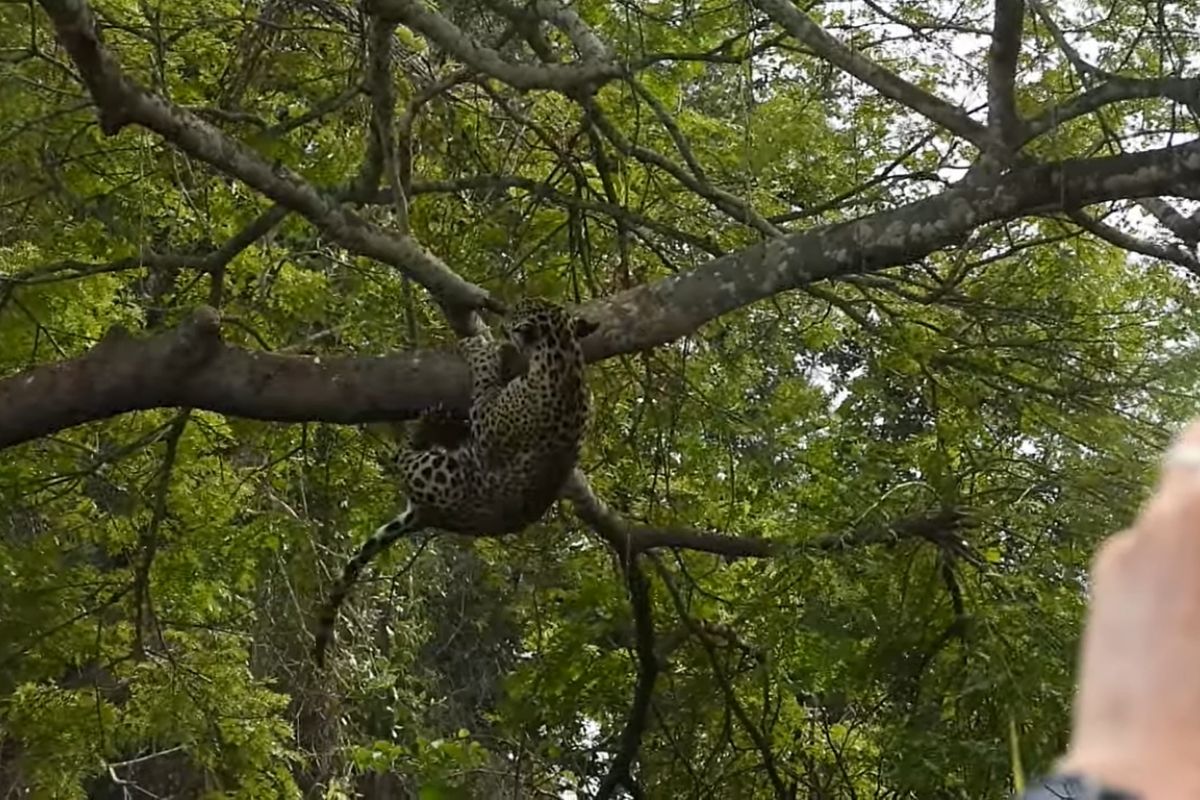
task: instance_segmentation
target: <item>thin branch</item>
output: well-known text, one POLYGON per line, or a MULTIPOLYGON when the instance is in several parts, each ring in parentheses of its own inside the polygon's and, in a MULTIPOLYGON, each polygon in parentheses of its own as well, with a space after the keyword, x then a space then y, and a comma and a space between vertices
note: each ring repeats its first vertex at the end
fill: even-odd
POLYGON ((788 212, 768 218, 770 222, 777 225, 817 216, 828 211, 838 208, 848 200, 875 186, 890 180, 900 180, 906 178, 932 180, 937 180, 936 173, 909 173, 908 175, 892 176, 894 170, 928 144, 935 138, 936 133, 932 132, 920 137, 872 177, 857 185, 820 204, 796 211, 788 212))
POLYGON ((276 204, 261 214, 214 252, 205 257, 205 266, 211 277, 209 305, 219 309, 223 298, 225 273, 228 266, 237 256, 280 224, 290 212, 286 206, 276 204))
MULTIPOLYGON (((477 175, 439 181, 414 181, 410 188, 410 196, 439 193, 458 195, 465 190, 480 190, 499 193, 511 189, 520 189, 536 200, 548 200, 556 205, 575 208, 611 217, 616 222, 652 231, 687 244, 714 257, 725 253, 718 244, 709 237, 688 232, 630 210, 621 204, 614 190, 611 194, 605 189, 609 202, 590 200, 560 192, 552 185, 524 177, 507 175, 477 175)), ((378 194, 370 198, 356 198, 364 202, 385 203, 389 200, 378 194)))
POLYGON ((143 268, 159 269, 208 271, 207 257, 195 255, 160 254, 146 248, 136 255, 101 263, 82 262, 71 259, 37 266, 6 276, 0 276, 0 284, 7 283, 26 285, 34 285, 52 283, 143 268))
MULTIPOLYGON (((925 41, 932 41, 929 37, 924 36, 925 31, 947 31, 968 34, 974 36, 987 37, 992 35, 992 31, 985 28, 957 23, 940 19, 930 24, 921 24, 890 12, 872 0, 864 0, 865 4, 875 12, 888 21, 907 28, 915 34, 921 35, 925 41)), ((931 16, 925 9, 921 9, 922 16, 931 16)))
POLYGON ((873 545, 889 545, 916 538, 923 539, 942 547, 948 542, 957 541, 963 528, 969 523, 969 515, 959 509, 949 509, 930 514, 905 518, 886 525, 864 525, 845 532, 826 534, 795 545, 773 540, 734 536, 680 526, 662 527, 631 525, 612 509, 595 493, 583 471, 576 469, 564 488, 563 496, 571 501, 579 517, 614 549, 624 562, 638 554, 664 548, 679 549, 715 554, 728 558, 767 558, 793 552, 832 552, 873 545))
POLYGON ((667 51, 648 53, 636 60, 631 67, 631 71, 636 72, 648 66, 663 62, 703 62, 723 64, 742 64, 778 46, 781 42, 790 37, 786 34, 781 34, 767 38, 740 54, 733 54, 726 52, 737 42, 760 30, 768 25, 760 21, 748 30, 731 35, 715 46, 705 51, 698 52, 676 51, 667 51))
POLYGON ((286 207, 276 205, 262 213, 215 251, 205 254, 161 254, 144 247, 138 255, 101 263, 92 263, 69 260, 43 265, 6 276, 0 275, 0 286, 31 285, 52 283, 143 268, 169 270, 192 270, 209 273, 212 281, 209 304, 218 308, 221 303, 223 278, 226 267, 233 259, 276 226, 289 213, 286 207))
POLYGON ((655 636, 649 585, 638 559, 635 555, 624 564, 635 630, 635 651, 637 662, 637 680, 629 713, 620 737, 618 749, 614 754, 595 796, 597 800, 608 800, 622 784, 631 790, 636 786, 632 774, 631 767, 638 754, 647 725, 654 687, 660 667, 655 648, 655 636))
POLYGON ((295 117, 288 117, 267 129, 266 134, 277 136, 287 133, 317 120, 343 107, 348 104, 361 94, 364 88, 361 83, 355 82, 338 94, 318 103, 308 110, 295 117))
POLYGON ((392 148, 391 141, 396 99, 392 71, 392 49, 396 21, 384 21, 375 15, 368 20, 367 33, 367 74, 365 85, 371 100, 371 116, 368 127, 367 148, 355 185, 364 190, 373 190, 378 186, 392 148))
POLYGON ((711 639, 689 614, 681 596, 670 574, 656 557, 651 560, 668 591, 680 619, 704 650, 713 674, 729 708, 750 738, 761 758, 777 800, 791 800, 792 796, 783 780, 775 760, 775 756, 771 743, 751 718, 741 702, 731 681, 722 668, 714 645, 711 639))
MULTIPOLYGON (((631 78, 628 82, 636 94, 640 97, 650 106, 656 117, 666 130, 688 168, 699 181, 707 181, 708 179, 703 168, 696 157, 685 135, 670 113, 658 98, 652 93, 637 79, 631 78)), ((770 235, 776 235, 778 231, 774 231, 770 235)))
POLYGON ((1077 225, 1098 237, 1126 251, 1134 252, 1181 266, 1196 275, 1200 276, 1200 262, 1195 255, 1175 245, 1161 245, 1138 238, 1092 218, 1082 211, 1072 211, 1067 214, 1077 225))
POLYGON ((1102 77, 1107 77, 1111 74, 1100 70, 1085 60, 1067 40, 1057 23, 1044 6, 1039 0, 1027 0, 1029 6, 1043 22, 1055 43, 1064 54, 1077 72, 1083 75, 1096 75, 1102 77))
POLYGON ((759 215, 747 201, 713 185, 701 178, 689 173, 661 154, 633 143, 611 123, 595 103, 590 101, 584 104, 589 123, 594 125, 619 151, 644 163, 658 167, 669 174, 689 190, 708 200, 718 209, 738 222, 755 228, 767 236, 778 236, 778 229, 759 215))
POLYGON ((813 50, 817 55, 870 86, 884 96, 896 101, 970 141, 982 149, 987 149, 991 136, 985 127, 971 118, 963 109, 933 95, 846 46, 831 36, 788 0, 753 0, 754 3, 797 40, 813 50))
POLYGON ((190 409, 185 409, 174 418, 165 437, 165 452, 159 474, 159 481, 155 494, 151 519, 139 537, 140 557, 134 572, 133 588, 136 609, 135 620, 134 653, 137 658, 144 659, 146 655, 145 637, 154 620, 154 615, 150 589, 150 571, 158 549, 160 530, 167 513, 168 494, 179 441, 191 415, 190 409))
POLYGON ((394 266, 427 288, 436 298, 448 306, 471 309, 484 307, 503 312, 503 307, 484 290, 466 281, 410 237, 394 235, 358 217, 283 165, 272 165, 248 147, 224 134, 221 130, 130 81, 102 44, 90 9, 83 0, 39 0, 53 22, 58 37, 79 70, 82 79, 97 104, 101 129, 110 136, 129 124, 138 124, 155 132, 179 149, 241 180, 281 204, 301 214, 332 239, 352 251, 394 266))
MULTIPOLYGON (((132 584, 127 584, 116 590, 96 606, 86 608, 43 631, 39 632, 13 651, 6 654, 0 660, 0 669, 6 668, 21 659, 40 642, 48 639, 55 634, 86 618, 113 606, 132 590, 132 584)), ((90 599, 94 599, 100 592, 99 588, 90 599)))
POLYGON ((272 126, 265 119, 253 113, 208 106, 200 106, 188 105, 180 108, 201 117, 229 124, 248 124, 264 130, 272 126))

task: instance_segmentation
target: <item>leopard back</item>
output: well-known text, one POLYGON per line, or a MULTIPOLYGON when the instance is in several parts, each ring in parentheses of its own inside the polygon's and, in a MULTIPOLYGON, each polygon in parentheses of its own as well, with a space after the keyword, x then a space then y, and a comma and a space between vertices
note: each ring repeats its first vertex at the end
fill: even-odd
POLYGON ((525 300, 515 307, 506 330, 509 339, 528 364, 525 373, 507 383, 477 408, 477 441, 486 464, 514 458, 519 453, 534 454, 553 463, 569 462, 572 466, 577 459, 590 414, 590 399, 585 380, 585 363, 580 339, 595 328, 560 306, 541 300, 525 300))
POLYGON ((509 340, 527 365, 525 373, 505 381, 501 373, 501 345, 479 336, 463 343, 474 384, 468 437, 459 436, 456 446, 432 446, 426 451, 413 451, 400 457, 400 471, 410 498, 430 526, 467 534, 492 535, 516 531, 539 519, 556 498, 578 460, 590 413, 590 399, 585 380, 585 363, 580 340, 596 327, 547 300, 526 300, 516 305, 505 329, 509 340))

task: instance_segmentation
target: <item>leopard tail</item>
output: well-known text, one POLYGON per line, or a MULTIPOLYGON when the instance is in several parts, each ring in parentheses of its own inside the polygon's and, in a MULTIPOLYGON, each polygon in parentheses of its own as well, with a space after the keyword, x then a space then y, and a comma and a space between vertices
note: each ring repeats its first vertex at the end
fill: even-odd
POLYGON ((341 575, 321 610, 317 620, 315 637, 314 658, 319 668, 324 666, 326 652, 334 637, 336 620, 341 606, 356 583, 361 572, 371 561, 401 538, 419 528, 416 509, 410 504, 398 516, 378 528, 363 544, 358 551, 346 564, 341 575))

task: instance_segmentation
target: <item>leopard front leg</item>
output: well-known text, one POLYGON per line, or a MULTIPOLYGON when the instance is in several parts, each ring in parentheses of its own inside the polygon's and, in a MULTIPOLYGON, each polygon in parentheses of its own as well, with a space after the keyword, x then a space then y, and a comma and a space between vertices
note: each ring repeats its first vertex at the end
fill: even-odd
POLYGON ((470 426, 473 440, 478 444, 489 428, 489 414, 494 400, 505 384, 503 371, 504 365, 502 345, 494 340, 488 335, 478 335, 463 339, 460 343, 460 348, 467 363, 471 377, 471 399, 469 411, 470 426))

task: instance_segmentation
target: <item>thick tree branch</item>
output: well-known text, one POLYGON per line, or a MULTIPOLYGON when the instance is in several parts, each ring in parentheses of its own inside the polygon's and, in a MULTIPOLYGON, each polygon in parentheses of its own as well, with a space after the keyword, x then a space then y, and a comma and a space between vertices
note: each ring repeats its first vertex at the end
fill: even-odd
POLYGON ((877 90, 881 94, 910 108, 983 149, 987 149, 991 137, 985 127, 971 118, 963 109, 933 95, 851 49, 831 36, 788 0, 754 0, 754 3, 797 40, 810 48, 822 58, 877 90))
POLYGON ((777 238, 722 257, 692 271, 641 286, 589 304, 582 310, 603 326, 583 344, 591 361, 658 346, 694 332, 704 323, 757 300, 824 280, 911 264, 944 247, 963 241, 979 225, 1050 210, 1072 209, 1107 200, 1158 195, 1200 196, 1200 141, 1138 154, 1019 167, 992 181, 957 186, 935 196, 849 222, 777 238))
POLYGON ((534 0, 533 9, 541 17, 547 20, 568 36, 578 53, 585 61, 593 63, 615 63, 611 50, 582 19, 575 10, 555 0, 534 0))
POLYGON ((129 124, 137 124, 156 132, 174 146, 238 179, 306 218, 336 242, 350 250, 396 267, 425 287, 442 302, 453 307, 473 309, 482 307, 503 310, 484 290, 463 280, 411 237, 393 235, 353 214, 283 165, 271 165, 250 148, 233 139, 199 117, 138 86, 125 75, 100 40, 93 15, 84 0, 40 0, 55 26, 58 38, 75 63, 86 86, 97 104, 101 129, 111 136, 129 124))
POLYGON ((995 0, 994 23, 989 52, 988 73, 988 123, 1006 146, 1013 147, 1018 141, 1018 119, 1015 103, 1015 77, 1020 48, 1024 15, 1024 0, 995 0))
MULTIPOLYGON (((1102 201, 1162 195, 1200 198, 1200 141, 1142 153, 1016 168, 992 181, 958 186, 933 197, 847 223, 783 236, 716 259, 698 268, 585 304, 581 312, 602 326, 582 344, 591 362, 652 348, 691 334, 717 317, 767 297, 820 281, 873 272, 918 261, 939 249, 965 240, 978 226, 1031 214, 1079 208, 1102 201)), ((194 331, 141 342, 125 341, 114 350, 103 345, 82 358, 31 370, 0 381, 0 447, 126 411, 165 406, 189 406, 237 416, 284 421, 317 420, 351 423, 407 418, 439 402, 454 408, 465 408, 467 388, 464 364, 455 356, 420 351, 382 359, 314 359, 253 354, 219 345, 214 316, 207 328, 213 343, 190 361, 168 358, 174 346, 191 353, 194 331)))
POLYGON ((0 448, 89 421, 141 409, 186 406, 240 417, 286 421, 322 419, 350 424, 375 420, 411 418, 425 408, 446 400, 450 407, 465 410, 469 386, 464 362, 450 352, 416 351, 391 357, 369 359, 286 356, 241 350, 220 341, 218 316, 212 309, 202 308, 178 328, 148 339, 135 339, 117 329, 82 357, 28 370, 0 381, 0 448))
POLYGON ((161 397, 211 358, 219 344, 217 315, 212 309, 203 309, 176 330, 150 339, 134 340, 122 329, 114 329, 83 357, 29 370, 0 382, 0 445, 22 441, 91 419, 103 418, 127 410, 130 403, 142 408, 188 404, 172 402, 156 402, 142 406, 135 400, 138 394, 161 397))
POLYGON ((370 0, 368 9, 386 19, 402 23, 420 33, 436 45, 472 68, 520 90, 547 89, 569 94, 589 93, 605 83, 623 76, 624 69, 619 63, 609 60, 587 60, 574 64, 521 64, 508 61, 497 51, 474 42, 468 35, 441 15, 428 9, 418 0, 370 0))

